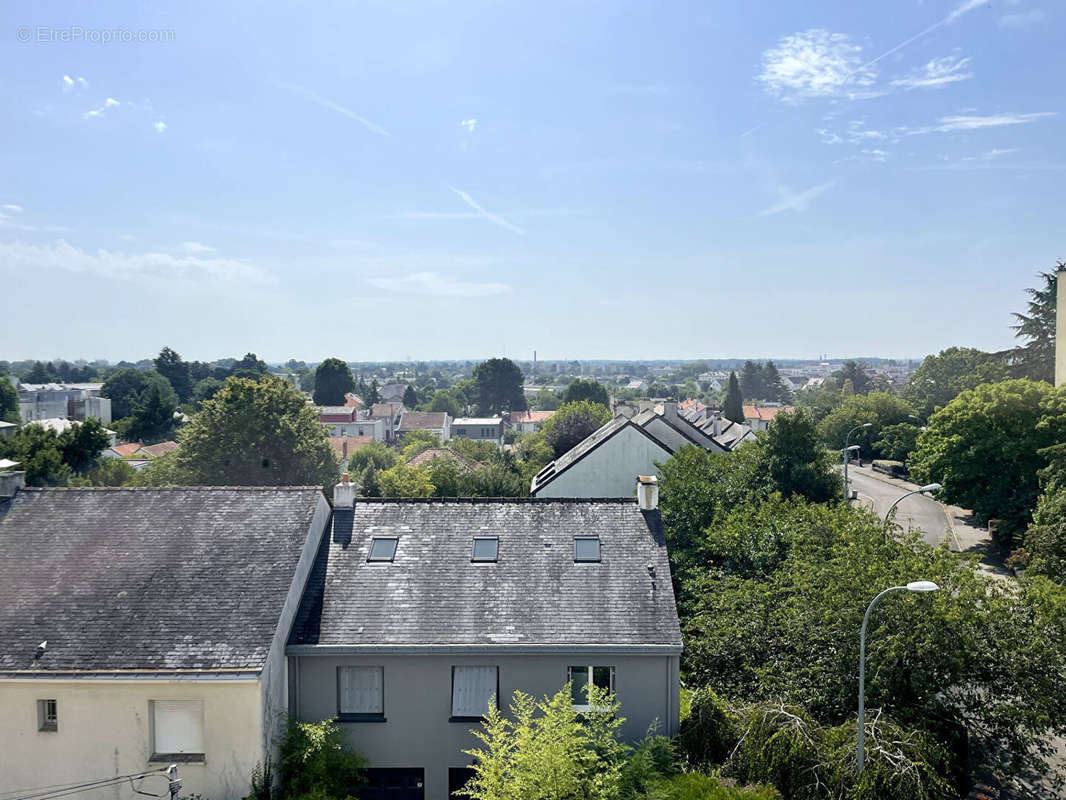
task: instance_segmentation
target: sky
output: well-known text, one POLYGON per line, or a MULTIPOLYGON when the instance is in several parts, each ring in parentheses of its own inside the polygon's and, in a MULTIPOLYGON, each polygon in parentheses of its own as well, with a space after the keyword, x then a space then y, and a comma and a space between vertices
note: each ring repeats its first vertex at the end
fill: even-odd
POLYGON ((141 359, 168 344, 190 360, 256 354, 268 360, 514 358, 701 358, 919 357, 955 344, 998 350, 1012 345, 1011 312, 1025 309, 1025 289, 1066 254, 1064 226, 1066 7, 1050 0, 898 0, 893 3, 662 1, 241 3, 33 2, 0 5, 0 358, 141 359))

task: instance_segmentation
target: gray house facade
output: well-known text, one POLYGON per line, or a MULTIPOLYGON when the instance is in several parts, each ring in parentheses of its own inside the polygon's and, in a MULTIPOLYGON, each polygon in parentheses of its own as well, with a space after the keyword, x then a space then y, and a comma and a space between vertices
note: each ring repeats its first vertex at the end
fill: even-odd
POLYGON ((634 500, 353 499, 343 484, 336 492, 332 531, 319 553, 288 643, 290 710, 305 722, 336 716, 351 746, 369 759, 370 797, 446 798, 468 778, 472 759, 461 751, 477 745, 472 733, 493 701, 505 710, 515 689, 538 695, 552 695, 570 681, 580 709, 586 682, 615 691, 626 720, 622 735, 635 742, 655 720, 665 734, 675 734, 678 725, 680 634, 665 545, 653 490, 634 500))

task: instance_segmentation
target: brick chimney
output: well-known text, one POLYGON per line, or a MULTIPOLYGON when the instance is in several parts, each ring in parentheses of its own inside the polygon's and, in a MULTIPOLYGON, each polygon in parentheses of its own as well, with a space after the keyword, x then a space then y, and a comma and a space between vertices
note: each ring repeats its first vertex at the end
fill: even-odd
POLYGON ((637 476, 637 493, 638 505, 641 510, 657 510, 658 506, 658 484, 656 476, 637 476))
POLYGON ((343 473, 341 482, 335 486, 333 495, 334 505, 334 509, 353 509, 354 505, 355 487, 350 481, 350 477, 348 473, 343 473))

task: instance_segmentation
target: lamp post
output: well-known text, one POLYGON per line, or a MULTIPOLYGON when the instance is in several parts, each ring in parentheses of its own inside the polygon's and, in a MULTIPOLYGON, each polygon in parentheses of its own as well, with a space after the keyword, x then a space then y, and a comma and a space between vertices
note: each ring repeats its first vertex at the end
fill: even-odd
POLYGON ((886 513, 883 522, 883 527, 886 528, 892 512, 900 502, 910 496, 917 494, 926 494, 934 492, 942 488, 941 483, 932 483, 907 493, 898 498, 890 507, 886 513))
POLYGON ((848 502, 848 466, 850 459, 850 454, 851 450, 860 450, 859 446, 849 446, 850 436, 856 431, 871 427, 872 423, 867 422, 854 427, 847 434, 845 440, 845 446, 843 451, 844 457, 844 463, 843 467, 844 475, 844 496, 845 502, 848 502))
POLYGON ((864 745, 865 741, 864 720, 864 690, 866 633, 869 619, 876 604, 886 595, 891 592, 904 590, 917 593, 924 593, 936 591, 940 588, 936 583, 929 581, 914 581, 902 586, 894 586, 881 591, 870 603, 865 613, 860 632, 860 652, 859 675, 857 748, 857 770, 860 775, 864 768, 864 745))

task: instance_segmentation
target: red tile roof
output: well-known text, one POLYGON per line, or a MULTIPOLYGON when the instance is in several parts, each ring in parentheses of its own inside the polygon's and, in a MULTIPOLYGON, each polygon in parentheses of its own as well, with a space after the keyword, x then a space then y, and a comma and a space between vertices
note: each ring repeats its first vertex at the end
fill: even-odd
POLYGON ((339 459, 348 460, 354 452, 374 441, 373 437, 336 436, 338 437, 329 437, 329 441, 339 459))
POLYGON ((179 445, 173 441, 165 441, 152 445, 143 447, 137 451, 137 455, 143 455, 151 458, 155 458, 178 449, 179 445))
POLYGON ((141 449, 143 445, 139 442, 134 443, 118 444, 111 448, 112 452, 116 453, 121 458, 127 458, 134 455, 137 451, 141 449))
POLYGON ((743 411, 745 420, 754 419, 768 422, 772 420, 777 413, 783 413, 792 412, 795 408, 791 406, 761 406, 743 405, 743 411))
POLYGON ((521 411, 519 412, 512 412, 510 416, 510 421, 512 424, 544 422, 556 412, 552 411, 521 411))

